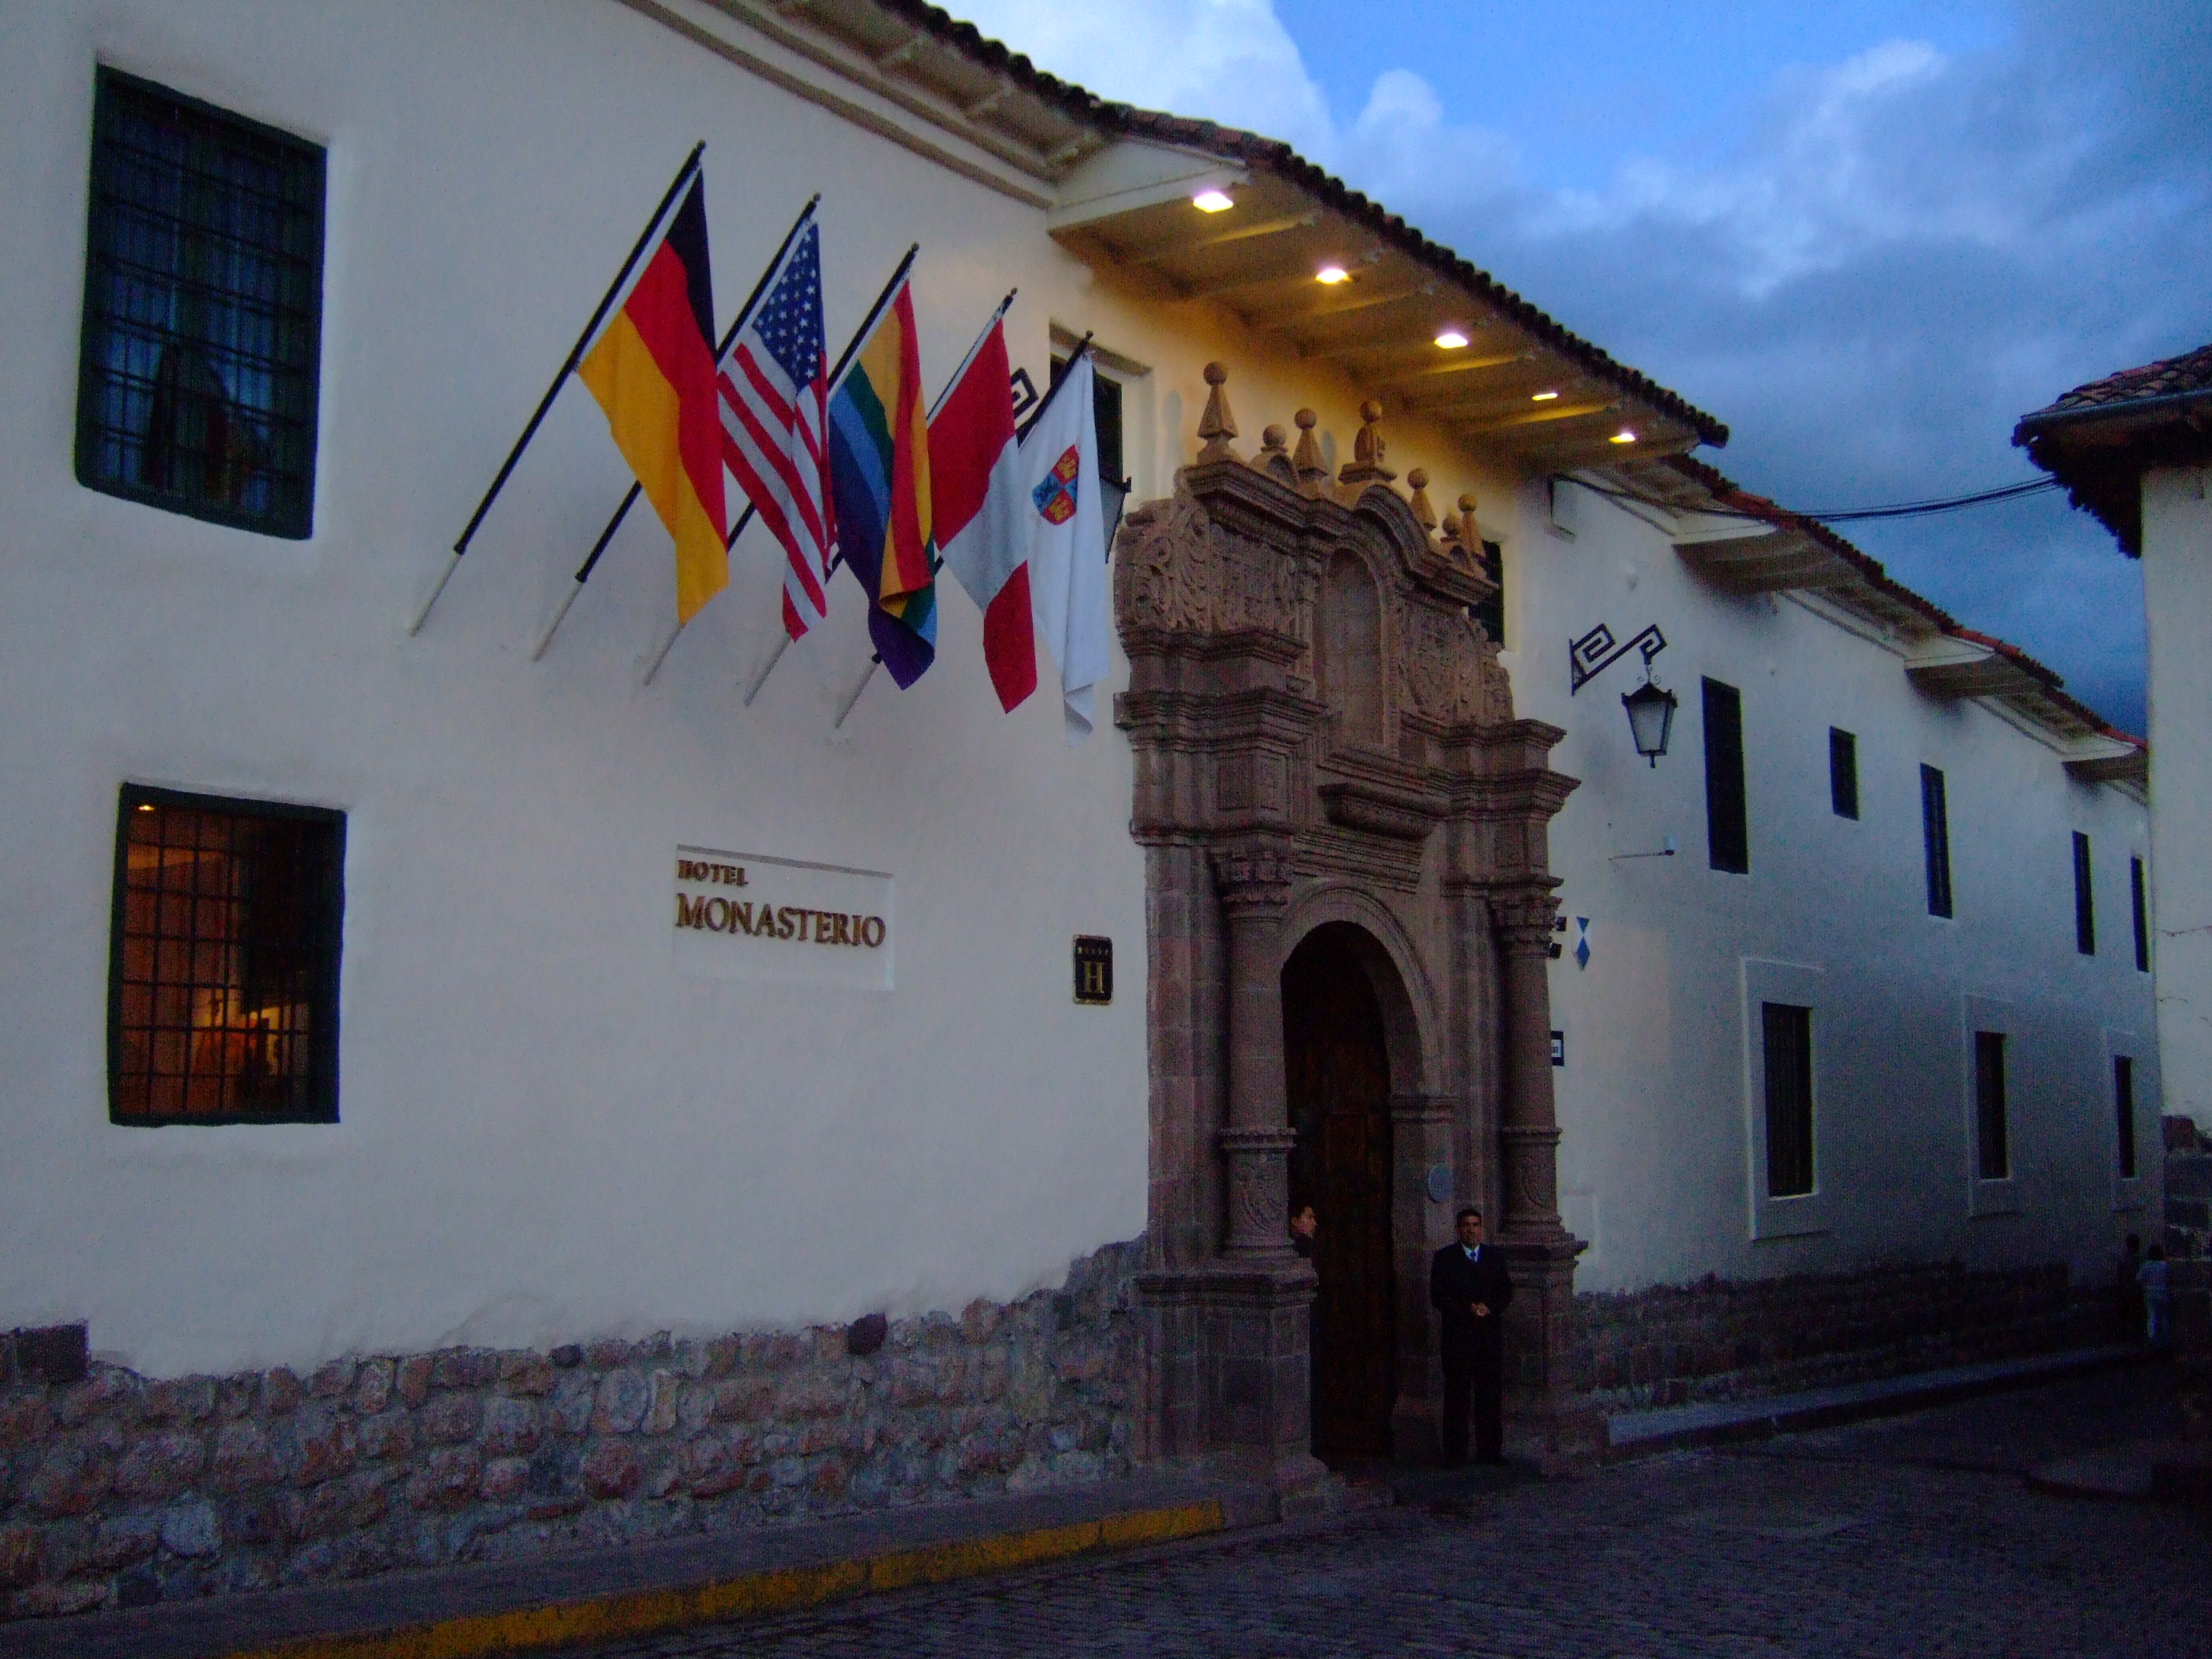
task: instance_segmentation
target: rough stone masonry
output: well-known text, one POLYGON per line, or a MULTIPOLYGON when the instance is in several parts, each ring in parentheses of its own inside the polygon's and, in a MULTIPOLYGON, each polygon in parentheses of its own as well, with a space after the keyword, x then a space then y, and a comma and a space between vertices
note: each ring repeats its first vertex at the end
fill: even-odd
POLYGON ((340 1358, 303 1377, 287 1369, 158 1381, 98 1363, 64 1382, 10 1348, 0 1400, 0 1605, 9 1617, 54 1614, 902 1504, 1095 1481, 1127 1473, 1139 1358, 1127 1292, 1142 1252, 1136 1240, 1073 1262, 1065 1286, 1004 1305, 978 1299, 963 1313, 695 1340, 605 1340, 539 1352, 463 1347, 428 1353, 340 1358))

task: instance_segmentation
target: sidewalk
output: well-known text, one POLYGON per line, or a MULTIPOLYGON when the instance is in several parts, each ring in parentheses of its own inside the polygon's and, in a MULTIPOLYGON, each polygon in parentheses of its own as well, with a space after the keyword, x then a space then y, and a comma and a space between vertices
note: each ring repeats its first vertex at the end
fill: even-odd
POLYGON ((859 1595, 1261 1524, 1277 1519, 1273 1493, 1261 1486, 1142 1477, 1078 1491, 902 1510, 804 1525, 757 1528, 651 1544, 379 1577, 374 1579, 0 1626, 1 1659, 452 1659, 629 1636, 795 1610, 859 1595))
POLYGON ((2143 1351, 2130 1345, 2099 1347, 1923 1372, 1796 1394, 1644 1410, 1613 1415, 1607 1419, 1607 1462, 1671 1449, 1823 1428, 1872 1417, 1915 1411, 1987 1392, 2045 1382, 2081 1372, 2141 1363, 2143 1351))

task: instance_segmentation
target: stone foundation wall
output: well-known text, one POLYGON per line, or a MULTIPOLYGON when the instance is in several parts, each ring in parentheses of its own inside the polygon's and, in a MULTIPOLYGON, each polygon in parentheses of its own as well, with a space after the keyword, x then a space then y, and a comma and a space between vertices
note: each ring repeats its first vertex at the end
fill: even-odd
POLYGON ((1891 1266, 1857 1273, 1744 1281, 1708 1280, 1624 1293, 1577 1295, 1577 1384, 1601 1407, 1634 1408, 1776 1394, 2126 1340, 2117 1293, 2073 1286, 2064 1264, 1972 1273, 1959 1262, 1891 1266))
POLYGON ((1097 1481, 1127 1473, 1140 1359, 1128 1296, 1142 1241, 1111 1246, 1073 1264, 1066 1285, 1005 1306, 978 1300, 961 1314, 699 1340, 607 1340, 539 1352, 473 1349, 337 1358, 303 1377, 289 1370, 157 1380, 76 1358, 53 1333, 0 1349, 0 1607, 9 1617, 65 1613, 975 1496, 1097 1481))
POLYGON ((2169 1259, 2169 1318, 2185 1440, 2197 1445, 2212 1444, 2212 1146, 2187 1116, 2163 1118, 2163 1240, 2169 1259))

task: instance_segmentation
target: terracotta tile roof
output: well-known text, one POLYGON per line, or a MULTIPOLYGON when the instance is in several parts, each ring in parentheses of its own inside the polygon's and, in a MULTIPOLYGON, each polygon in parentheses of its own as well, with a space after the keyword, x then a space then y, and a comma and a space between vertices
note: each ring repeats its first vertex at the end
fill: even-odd
POLYGON ((884 9, 1014 80, 1018 85, 1071 116, 1107 131, 1188 147, 1273 172, 1374 232, 1407 255, 1474 292, 1481 302, 1596 377, 1690 427, 1704 443, 1724 447, 1729 435, 1727 425, 1576 334, 1449 248, 1432 241, 1407 222, 1300 155, 1286 143, 1207 121, 1112 102, 1036 69, 1031 61, 925 0, 877 0, 884 9))
POLYGON ((1826 526, 1748 491, 1707 464, 1687 456, 1666 457, 1665 465, 1701 486, 1718 506, 1796 531, 1814 539, 1851 566, 1869 588, 1922 618, 1940 632, 1998 652, 2038 683, 2037 696, 2063 714, 2087 726, 2104 736, 2147 748, 2144 740, 2112 726, 2100 713, 2064 691, 2063 677, 2016 645, 1966 626, 1929 600, 1888 575, 1883 565, 1826 526))
POLYGON ((2070 390, 2050 407, 2025 417, 2022 425, 2039 422, 2045 416, 2078 410, 2101 408, 2150 398, 2212 391, 2212 344, 2186 354, 2117 373, 2070 390))
POLYGON ((2201 465, 2212 458, 2212 344, 2179 356, 2131 368, 2076 387, 2050 405, 2021 419, 2012 441, 2064 484, 2074 504, 2090 512, 2110 529, 2126 554, 2141 556, 2140 477, 2145 468, 2160 464, 2201 465))

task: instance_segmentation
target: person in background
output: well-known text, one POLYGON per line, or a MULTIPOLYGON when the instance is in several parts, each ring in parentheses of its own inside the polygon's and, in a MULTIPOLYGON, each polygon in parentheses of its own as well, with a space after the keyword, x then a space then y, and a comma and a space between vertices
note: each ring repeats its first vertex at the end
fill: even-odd
POLYGON ((1301 1259, 1310 1259, 1313 1256, 1317 1230, 1317 1216, 1314 1206, 1309 1203, 1294 1206, 1289 1224, 1291 1248, 1301 1259))
POLYGON ((2167 1325, 2169 1269, 2163 1244, 2153 1243, 2138 1273, 2145 1315, 2146 1340, 2154 1351, 2166 1352, 2171 1337, 2167 1325))
POLYGON ((1468 1206, 1457 1212, 1457 1242, 1441 1248, 1431 1259, 1431 1300, 1441 1315, 1441 1355, 1444 1382, 1442 1437, 1445 1468, 1462 1468, 1467 1463, 1471 1404, 1477 1459, 1485 1463, 1502 1463, 1502 1316, 1510 1302, 1514 1290, 1502 1252, 1485 1243, 1482 1212, 1468 1206))

